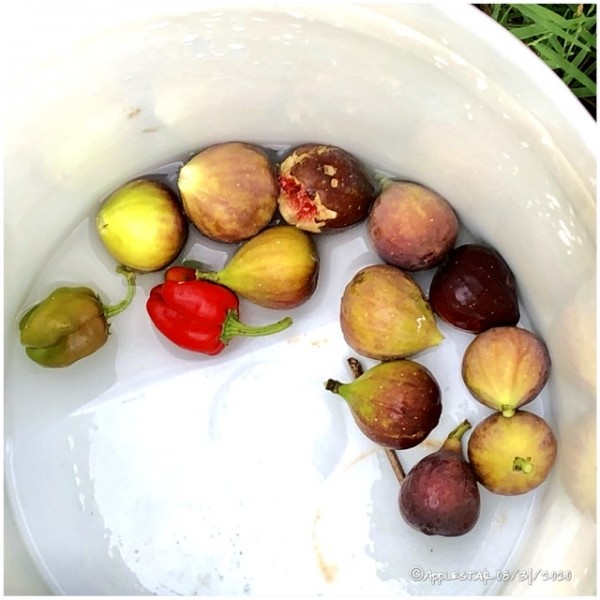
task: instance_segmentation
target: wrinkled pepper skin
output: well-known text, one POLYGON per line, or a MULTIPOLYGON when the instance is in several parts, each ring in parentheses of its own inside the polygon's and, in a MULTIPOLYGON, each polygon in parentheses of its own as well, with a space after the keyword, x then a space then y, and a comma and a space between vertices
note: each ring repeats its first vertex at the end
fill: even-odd
POLYGON ((26 353, 31 359, 42 366, 55 368, 68 366, 93 353, 105 344, 108 338, 108 322, 104 312, 104 306, 95 292, 87 287, 61 287, 52 292, 47 298, 30 309, 19 321, 20 341, 25 347, 26 353))
POLYGON ((239 322, 239 300, 236 294, 224 286, 204 280, 196 280, 194 270, 177 267, 168 270, 165 276, 166 281, 152 289, 146 304, 147 311, 155 327, 171 342, 184 349, 209 355, 215 355, 221 352, 234 336, 256 336, 267 335, 281 331, 292 324, 292 320, 288 317, 269 325, 254 327, 239 322))

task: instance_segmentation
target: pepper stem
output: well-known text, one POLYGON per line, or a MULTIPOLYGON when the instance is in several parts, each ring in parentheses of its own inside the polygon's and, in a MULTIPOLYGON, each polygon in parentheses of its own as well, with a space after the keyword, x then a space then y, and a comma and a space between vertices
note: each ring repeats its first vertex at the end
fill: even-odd
POLYGON ((286 329, 292 325, 293 321, 291 317, 286 317, 276 322, 262 326, 253 326, 247 325, 238 320, 236 311, 230 310, 227 314, 220 338, 226 345, 233 337, 240 336, 247 336, 251 337, 264 336, 280 332, 286 329))
POLYGON ((119 303, 112 305, 103 305, 105 319, 109 319, 124 311, 130 304, 135 296, 136 288, 136 274, 122 265, 118 265, 116 272, 124 276, 127 283, 127 290, 125 298, 119 303))
POLYGON ((451 450, 457 452, 462 453, 462 448, 461 441, 464 434, 467 431, 472 427, 470 422, 466 419, 452 430, 448 435, 442 446, 445 450, 451 450))
POLYGON ((529 473, 533 470, 534 466, 531 461, 531 457, 522 458, 518 456, 514 458, 512 470, 515 471, 521 471, 525 473, 529 473))

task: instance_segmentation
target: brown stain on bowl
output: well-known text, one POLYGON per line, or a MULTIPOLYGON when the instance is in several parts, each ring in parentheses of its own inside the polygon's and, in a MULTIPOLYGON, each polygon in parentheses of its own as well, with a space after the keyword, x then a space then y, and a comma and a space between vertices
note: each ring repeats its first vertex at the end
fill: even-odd
POLYGON ((328 583, 332 583, 335 579, 339 571, 339 567, 335 564, 326 559, 317 539, 317 534, 318 524, 321 518, 321 511, 319 508, 315 516, 313 524, 313 547, 315 552, 316 560, 324 580, 328 583))
MULTIPOLYGON (((313 546, 315 554, 316 560, 324 580, 328 583, 333 583, 339 572, 339 566, 332 560, 327 557, 318 539, 318 532, 319 524, 322 518, 322 508, 318 508, 313 521, 312 534, 313 546)), ((381 448, 377 446, 359 454, 343 467, 343 474, 363 460, 382 450, 381 448)))

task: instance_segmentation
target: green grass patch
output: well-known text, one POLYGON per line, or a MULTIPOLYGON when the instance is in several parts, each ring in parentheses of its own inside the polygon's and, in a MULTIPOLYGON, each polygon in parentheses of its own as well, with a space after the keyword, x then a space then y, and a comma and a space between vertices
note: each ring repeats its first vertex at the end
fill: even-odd
POLYGON ((596 26, 597 8, 596 4, 480 4, 475 5, 507 29, 539 56, 563 81, 579 99, 592 116, 596 117, 596 51, 597 45, 596 26))

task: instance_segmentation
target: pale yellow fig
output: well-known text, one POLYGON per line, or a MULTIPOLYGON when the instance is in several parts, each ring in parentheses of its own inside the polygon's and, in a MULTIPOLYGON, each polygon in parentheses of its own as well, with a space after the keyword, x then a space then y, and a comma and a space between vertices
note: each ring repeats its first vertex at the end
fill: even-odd
POLYGON ((108 197, 101 205, 96 216, 96 227, 101 240, 108 251, 119 263, 131 269, 144 272, 158 271, 172 262, 180 253, 187 238, 188 224, 176 196, 169 188, 157 181, 148 179, 138 179, 125 184, 108 197))

